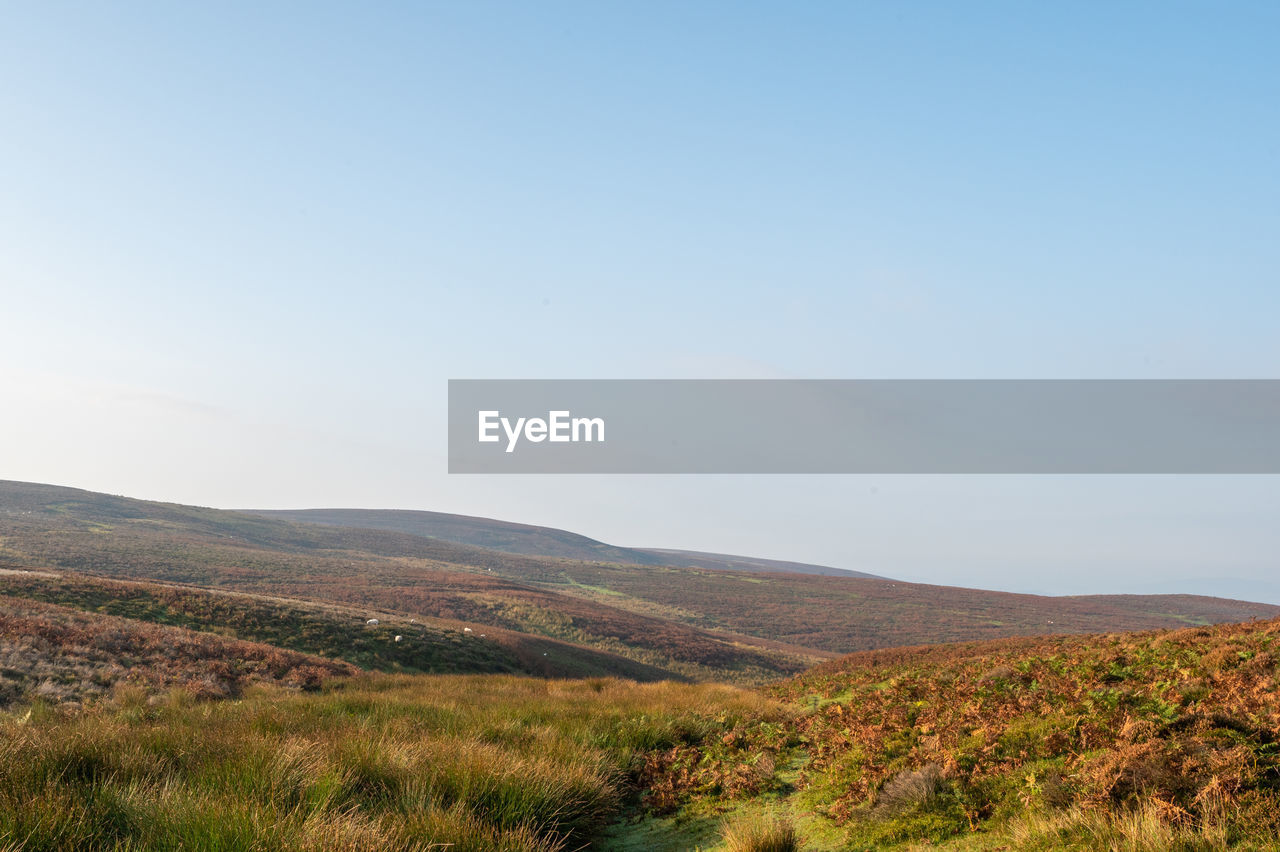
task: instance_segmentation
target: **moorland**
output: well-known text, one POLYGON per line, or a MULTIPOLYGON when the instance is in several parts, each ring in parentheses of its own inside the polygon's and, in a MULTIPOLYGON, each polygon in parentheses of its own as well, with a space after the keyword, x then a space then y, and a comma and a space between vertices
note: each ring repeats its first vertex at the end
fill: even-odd
POLYGON ((0 493, 0 850, 281 849, 316 850, 826 849, 1269 849, 1280 843, 1280 607, 1192 595, 1043 597, 909 583, 794 563, 607 545, 560 531, 475 518, 431 528, 415 513, 263 514, 158 503, 43 485, 6 482, 0 493))

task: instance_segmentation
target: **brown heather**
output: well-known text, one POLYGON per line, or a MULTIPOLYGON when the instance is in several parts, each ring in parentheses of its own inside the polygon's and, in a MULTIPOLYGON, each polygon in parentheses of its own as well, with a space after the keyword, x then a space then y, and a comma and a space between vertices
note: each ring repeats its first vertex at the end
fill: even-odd
POLYGON ((1040 833, 1064 837, 1101 832, 1100 826, 1159 824, 1173 834, 1191 832, 1199 845, 1209 834, 1234 843, 1280 843, 1280 692, 1277 688, 1280 620, 1167 632, 1017 640, 867 652, 825 665, 771 690, 774 695, 808 709, 797 725, 809 757, 801 782, 810 804, 858 833, 884 809, 932 839, 981 832, 1035 814, 1040 833))
POLYGON ((127 683, 153 692, 176 687, 197 698, 235 697, 250 683, 276 683, 296 688, 317 689, 327 679, 355 674, 356 668, 348 664, 260 644, 107 616, 89 615, 61 607, 0 596, 0 707, 35 698, 54 703, 79 703, 99 699, 127 683))

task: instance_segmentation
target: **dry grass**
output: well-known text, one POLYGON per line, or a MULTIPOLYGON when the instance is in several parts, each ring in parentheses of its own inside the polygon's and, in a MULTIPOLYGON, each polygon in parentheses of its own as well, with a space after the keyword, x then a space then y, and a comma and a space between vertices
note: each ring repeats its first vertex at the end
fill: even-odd
POLYGON ((1217 818, 1197 821, 1171 820, 1166 806, 1151 801, 1132 808, 1119 811, 1075 807, 1064 811, 1032 813, 1011 821, 1005 832, 1018 849, 1053 848, 1070 843, 1093 849, 1106 849, 1115 852, 1215 852, 1232 848, 1225 819, 1217 818))
POLYGON ((801 847, 800 840, 795 825, 789 818, 773 815, 756 813, 742 816, 727 823, 723 833, 723 842, 727 852, 797 852, 801 847))
POLYGON ((777 712, 771 703, 757 695, 728 687, 615 681, 545 681, 503 676, 372 677, 342 682, 317 695, 257 686, 238 701, 194 702, 179 692, 160 706, 147 701, 145 691, 125 689, 100 706, 70 714, 38 703, 30 712, 0 721, 0 845, 35 850, 269 849, 314 850, 512 850, 543 852, 579 848, 615 815, 647 751, 714 737, 745 720, 777 712))
POLYGON ((929 804, 937 793, 943 781, 942 767, 935 763, 931 763, 917 770, 902 770, 887 781, 876 797, 876 806, 883 812, 893 813, 923 807, 929 804))

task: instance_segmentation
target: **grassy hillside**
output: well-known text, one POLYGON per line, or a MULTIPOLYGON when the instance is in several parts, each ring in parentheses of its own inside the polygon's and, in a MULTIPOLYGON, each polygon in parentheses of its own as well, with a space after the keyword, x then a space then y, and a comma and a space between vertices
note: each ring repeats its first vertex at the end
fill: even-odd
POLYGON ((516 555, 397 532, 304 524, 239 513, 134 500, 46 486, 0 482, 0 568, 53 567, 125 579, 159 580, 473 622, 580 644, 691 678, 760 682, 791 674, 840 652, 925 642, 958 641, 1044 633, 1147 629, 1275 616, 1280 607, 1190 596, 1112 596, 1053 598, 894 582, 867 578, 772 574, 588 562, 516 555))
MULTIPOLYGON (((272 594, 123 580, 46 570, 0 570, 0 849, 335 848, 569 850, 586 843, 623 852, 668 849, 796 849, 1133 849, 1272 849, 1280 839, 1280 619, 1168 631, 1044 636, 865 651, 833 660, 758 692, 715 686, 635 683, 671 672, 557 640, 422 615, 414 601, 470 601, 496 619, 504 588, 522 590, 502 606, 556 601, 551 592, 473 571, 430 570, 403 557, 362 557, 372 576, 347 579, 348 595, 379 600, 393 588, 402 609, 338 602, 342 574, 313 567, 352 554, 216 543, 179 528, 157 533, 155 520, 89 521, 53 509, 64 522, 30 521, 56 547, 91 557, 83 536, 118 543, 128 570, 164 569, 162 545, 173 544, 174 571, 206 571, 229 587, 253 578, 272 594), (568 682, 512 678, 508 673, 628 676, 568 682), (280 587, 317 595, 320 601, 280 595, 280 587), (465 677, 425 672, 489 672, 465 677)), ((1167 611, 1228 603, 1156 599, 1167 611)), ((781 576, 728 575, 749 590, 781 576)), ((579 626, 594 617, 585 600, 562 595, 559 605, 583 604, 579 626)), ((1135 613, 1153 599, 1120 599, 1135 613)), ((583 564, 575 571, 611 571, 617 566, 583 564)))
POLYGON ((486 518, 425 511, 345 509, 305 509, 301 510, 248 510, 252 514, 272 518, 334 526, 394 531, 515 554, 581 561, 642 565, 660 565, 760 572, 870 577, 875 575, 812 564, 691 551, 613 546, 566 530, 508 522, 486 518))
POLYGON ((791 573, 843 577, 858 577, 878 579, 887 579, 876 575, 864 572, 789 561, 687 550, 655 548, 645 548, 640 551, 655 557, 660 564, 676 567, 688 567, 718 570, 731 570, 758 573, 791 573))
POLYGON ((841 850, 1126 850, 1136 852, 1280 849, 1280 620, 1174 631, 1028 639, 885 650, 851 655, 766 690, 783 708, 769 718, 649 753, 641 776, 648 816, 627 826, 620 849, 689 849, 708 823, 727 827, 724 837, 754 835, 758 840, 713 848, 841 850))
POLYGON ((705 628, 747 632, 799 646, 842 651, 1048 633, 1154 629, 1277 616, 1280 606, 1185 595, 1048 597, 868 579, 766 574, 751 575, 715 571, 653 567, 643 570, 597 562, 546 566, 520 566, 522 580, 565 593, 610 595, 609 600, 625 599, 635 606, 705 628))
POLYGON ((0 719, 0 847, 13 850, 224 848, 427 850, 435 843, 476 850, 680 850, 1008 849, 1267 850, 1280 843, 1280 621, 1130 634, 1044 637, 861 652, 759 692, 712 685, 642 684, 611 679, 547 681, 505 675, 343 675, 351 668, 259 645, 4 597, 10 613, 0 623, 6 658, 44 661, 29 680, 84 689, 75 712, 54 708, 56 689, 31 690, 0 719), (243 659, 233 682, 209 664, 243 659), (118 685, 135 682, 163 701, 118 685))
POLYGON ((72 716, 46 710, 0 721, 0 848, 25 850, 284 850, 414 852, 446 848, 459 852, 560 852, 597 839, 628 802, 651 754, 686 743, 712 740, 738 728, 769 724, 782 710, 758 695, 723 686, 643 685, 607 680, 547 681, 501 677, 383 677, 350 680, 313 695, 258 689, 235 703, 193 703, 176 699, 157 705, 111 701, 72 716))
POLYGON ((217 510, 135 501, 67 489, 11 484, 0 485, 0 568, 58 568, 116 578, 180 583, 448 619, 544 636, 593 648, 683 677, 759 682, 795 672, 832 655, 743 636, 715 634, 670 619, 515 582, 491 570, 514 561, 546 562, 401 534, 287 523, 217 510), (466 562, 441 561, 441 556, 466 562))
POLYGON ((392 612, 360 610, 328 604, 172 585, 111 580, 75 574, 0 572, 0 595, 48 602, 83 611, 216 633, 349 662, 365 670, 434 673, 520 673, 546 677, 589 677, 614 676, 646 681, 672 678, 673 673, 607 653, 562 642, 501 629, 428 618, 419 619, 392 612), (377 618, 379 625, 367 625, 368 618, 377 618))
POLYGON ((299 510, 248 510, 250 514, 271 518, 333 526, 394 531, 515 554, 592 561, 602 561, 635 564, 658 564, 660 560, 635 549, 610 545, 569 531, 479 517, 436 512, 404 510, 323 509, 299 510))
POLYGON ((1046 638, 863 653, 827 664, 770 691, 799 710, 793 733, 804 746, 792 805, 821 813, 843 828, 843 841, 854 846, 891 846, 923 841, 966 848, 1272 849, 1280 840, 1280 620, 1165 632, 1046 638))
POLYGON ((238 696, 247 684, 280 683, 299 688, 318 688, 323 681, 356 672, 347 664, 270 646, 108 616, 90 615, 63 607, 0 596, 0 708, 39 700, 73 707, 111 695, 122 685, 130 684, 153 692, 170 688, 182 689, 191 696, 211 698, 238 696))

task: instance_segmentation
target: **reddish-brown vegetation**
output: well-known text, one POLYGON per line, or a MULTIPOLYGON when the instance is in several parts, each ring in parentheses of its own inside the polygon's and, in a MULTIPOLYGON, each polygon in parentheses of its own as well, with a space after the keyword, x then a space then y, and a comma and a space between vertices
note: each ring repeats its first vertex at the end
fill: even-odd
POLYGON ((860 653, 823 666, 772 690, 811 711, 798 721, 798 734, 809 743, 808 783, 820 788, 827 813, 845 820, 867 805, 884 801, 914 773, 933 771, 974 826, 1015 802, 1116 807, 1139 802, 1156 803, 1174 820, 1198 820, 1226 804, 1280 829, 1273 807, 1280 776, 1280 626, 1280 620, 1167 632, 1050 638, 860 653))
POLYGON ((523 556, 415 536, 401 532, 292 523, 248 514, 131 500, 48 486, 0 482, 0 567, 52 567, 125 579, 155 580, 338 603, 484 624, 576 643, 689 677, 761 681, 792 674, 837 652, 922 642, 961 641, 1054 631, 1081 632, 1168 627, 1189 623, 1275 616, 1280 608, 1195 597, 1045 598, 858 578, 768 574, 599 563, 523 556))
POLYGON ((315 688, 328 678, 353 675, 357 670, 349 664, 285 650, 271 646, 107 616, 91 615, 52 605, 0 596, 0 705, 36 697, 55 702, 84 702, 110 693, 121 683, 135 684, 153 690, 178 687, 200 697, 217 698, 237 695, 248 684, 266 682, 301 688, 315 688))

